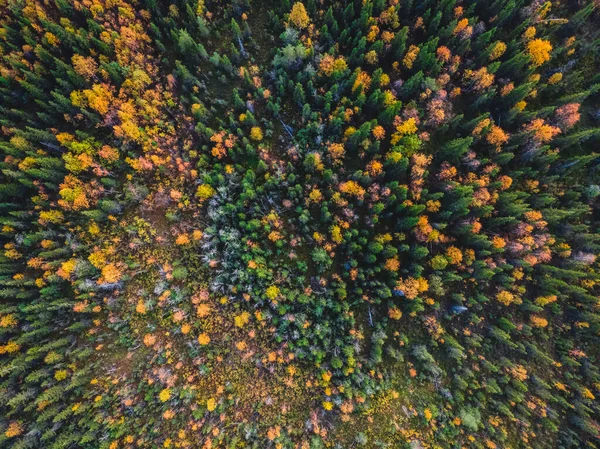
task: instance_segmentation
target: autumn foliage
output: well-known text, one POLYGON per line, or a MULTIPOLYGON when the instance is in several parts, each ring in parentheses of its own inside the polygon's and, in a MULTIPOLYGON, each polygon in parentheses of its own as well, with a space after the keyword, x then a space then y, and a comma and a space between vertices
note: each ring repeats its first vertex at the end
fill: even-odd
POLYGON ((156 2, 152 0, 25 1, 0 1, 0 447, 9 449, 226 448, 305 449, 378 448, 567 449, 600 447, 600 270, 599 103, 600 19, 597 2, 398 0, 270 2, 258 0, 156 2))

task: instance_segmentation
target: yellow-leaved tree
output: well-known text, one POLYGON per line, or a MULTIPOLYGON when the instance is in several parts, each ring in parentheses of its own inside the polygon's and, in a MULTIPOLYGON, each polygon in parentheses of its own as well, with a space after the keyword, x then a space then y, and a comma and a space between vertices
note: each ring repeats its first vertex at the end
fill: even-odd
POLYGON ((299 29, 305 28, 310 24, 310 19, 308 15, 304 5, 300 2, 296 2, 293 6, 289 18, 292 23, 299 29))
POLYGON ((533 64, 537 66, 541 65, 547 61, 551 58, 552 45, 549 41, 540 39, 535 39, 528 43, 527 48, 533 64))

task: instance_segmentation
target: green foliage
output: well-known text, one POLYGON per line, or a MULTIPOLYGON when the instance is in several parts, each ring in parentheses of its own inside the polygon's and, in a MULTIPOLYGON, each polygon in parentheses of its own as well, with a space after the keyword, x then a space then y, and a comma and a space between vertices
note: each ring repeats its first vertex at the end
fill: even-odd
POLYGON ((5 448, 228 447, 322 448, 327 447, 505 447, 531 449, 599 447, 600 250, 598 165, 599 15, 593 2, 385 2, 152 1, 60 2, 4 2, 0 7, 0 240, 0 446, 5 448))

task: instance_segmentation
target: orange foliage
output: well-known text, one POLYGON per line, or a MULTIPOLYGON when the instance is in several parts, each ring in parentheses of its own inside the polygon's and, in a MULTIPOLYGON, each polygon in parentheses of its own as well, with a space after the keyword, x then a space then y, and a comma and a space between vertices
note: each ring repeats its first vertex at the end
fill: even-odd
POLYGON ((441 46, 436 49, 436 54, 439 59, 445 62, 446 62, 450 61, 452 54, 449 48, 445 46, 441 46))
POLYGON ((198 339, 198 343, 201 345, 207 345, 209 344, 211 340, 209 335, 207 333, 203 333, 199 335, 198 339))
POLYGON ((383 166, 381 162, 375 160, 370 162, 367 166, 367 170, 366 170, 368 174, 374 177, 382 173, 383 169, 383 166))
POLYGON ((485 89, 491 86, 495 79, 495 75, 488 73, 487 68, 488 67, 484 67, 476 71, 468 70, 470 69, 465 70, 465 79, 473 83, 473 88, 478 91, 485 89))
POLYGON ((98 66, 94 59, 90 57, 84 57, 79 55, 75 55, 72 57, 72 61, 75 72, 89 80, 96 76, 94 75, 98 69, 98 66))
POLYGON ((352 92, 356 91, 358 88, 362 86, 363 92, 365 92, 369 89, 371 82, 371 78, 367 72, 360 70, 359 70, 353 85, 352 88, 352 92))
POLYGON ((335 58, 327 53, 325 56, 323 56, 319 64, 319 68, 325 75, 330 76, 336 72, 340 72, 344 71, 347 67, 347 63, 343 57, 339 57, 335 58))
POLYGON ((396 288, 404 293, 404 296, 408 299, 415 299, 419 294, 427 291, 429 287, 428 281, 423 278, 417 279, 410 277, 406 279, 401 279, 397 281, 396 288))
POLYGON ((509 140, 508 134, 502 130, 499 126, 492 125, 492 127, 488 134, 487 133, 486 139, 489 143, 499 148, 509 140))
POLYGON ((392 272, 397 272, 400 267, 400 263, 397 257, 393 257, 386 260, 385 265, 385 269, 392 272))
POLYGON ((110 283, 114 283, 119 281, 121 277, 121 273, 117 266, 111 263, 107 265, 102 268, 102 276, 105 282, 110 283))
POLYGON ((468 19, 466 18, 462 18, 457 24, 453 31, 454 34, 457 34, 461 32, 466 29, 469 23, 468 19))
POLYGON ((531 323, 532 326, 538 328, 544 328, 548 326, 548 322, 545 318, 537 316, 538 315, 532 315, 530 319, 531 323))
POLYGON ((555 113, 556 119, 560 122, 560 126, 564 129, 569 129, 579 122, 581 116, 579 112, 580 107, 580 103, 568 103, 556 109, 555 113))
POLYGON ((546 124, 544 119, 539 118, 533 120, 528 126, 527 124, 526 130, 533 133, 533 137, 535 141, 539 144, 547 143, 553 139, 557 134, 561 133, 560 129, 551 125, 546 124))
POLYGON ((456 246, 451 246, 446 250, 446 254, 449 258, 451 264, 460 264, 462 261, 463 257, 462 253, 459 248, 455 247, 456 246))
POLYGON ((373 128, 372 133, 376 140, 382 140, 385 136, 385 130, 382 126, 378 125, 373 128))

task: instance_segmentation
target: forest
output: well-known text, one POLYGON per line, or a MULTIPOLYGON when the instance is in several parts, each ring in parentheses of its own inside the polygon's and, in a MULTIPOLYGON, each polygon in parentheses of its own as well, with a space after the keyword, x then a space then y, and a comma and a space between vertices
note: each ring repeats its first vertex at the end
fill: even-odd
POLYGON ((0 0, 0 449, 160 449, 600 449, 600 0, 0 0))

